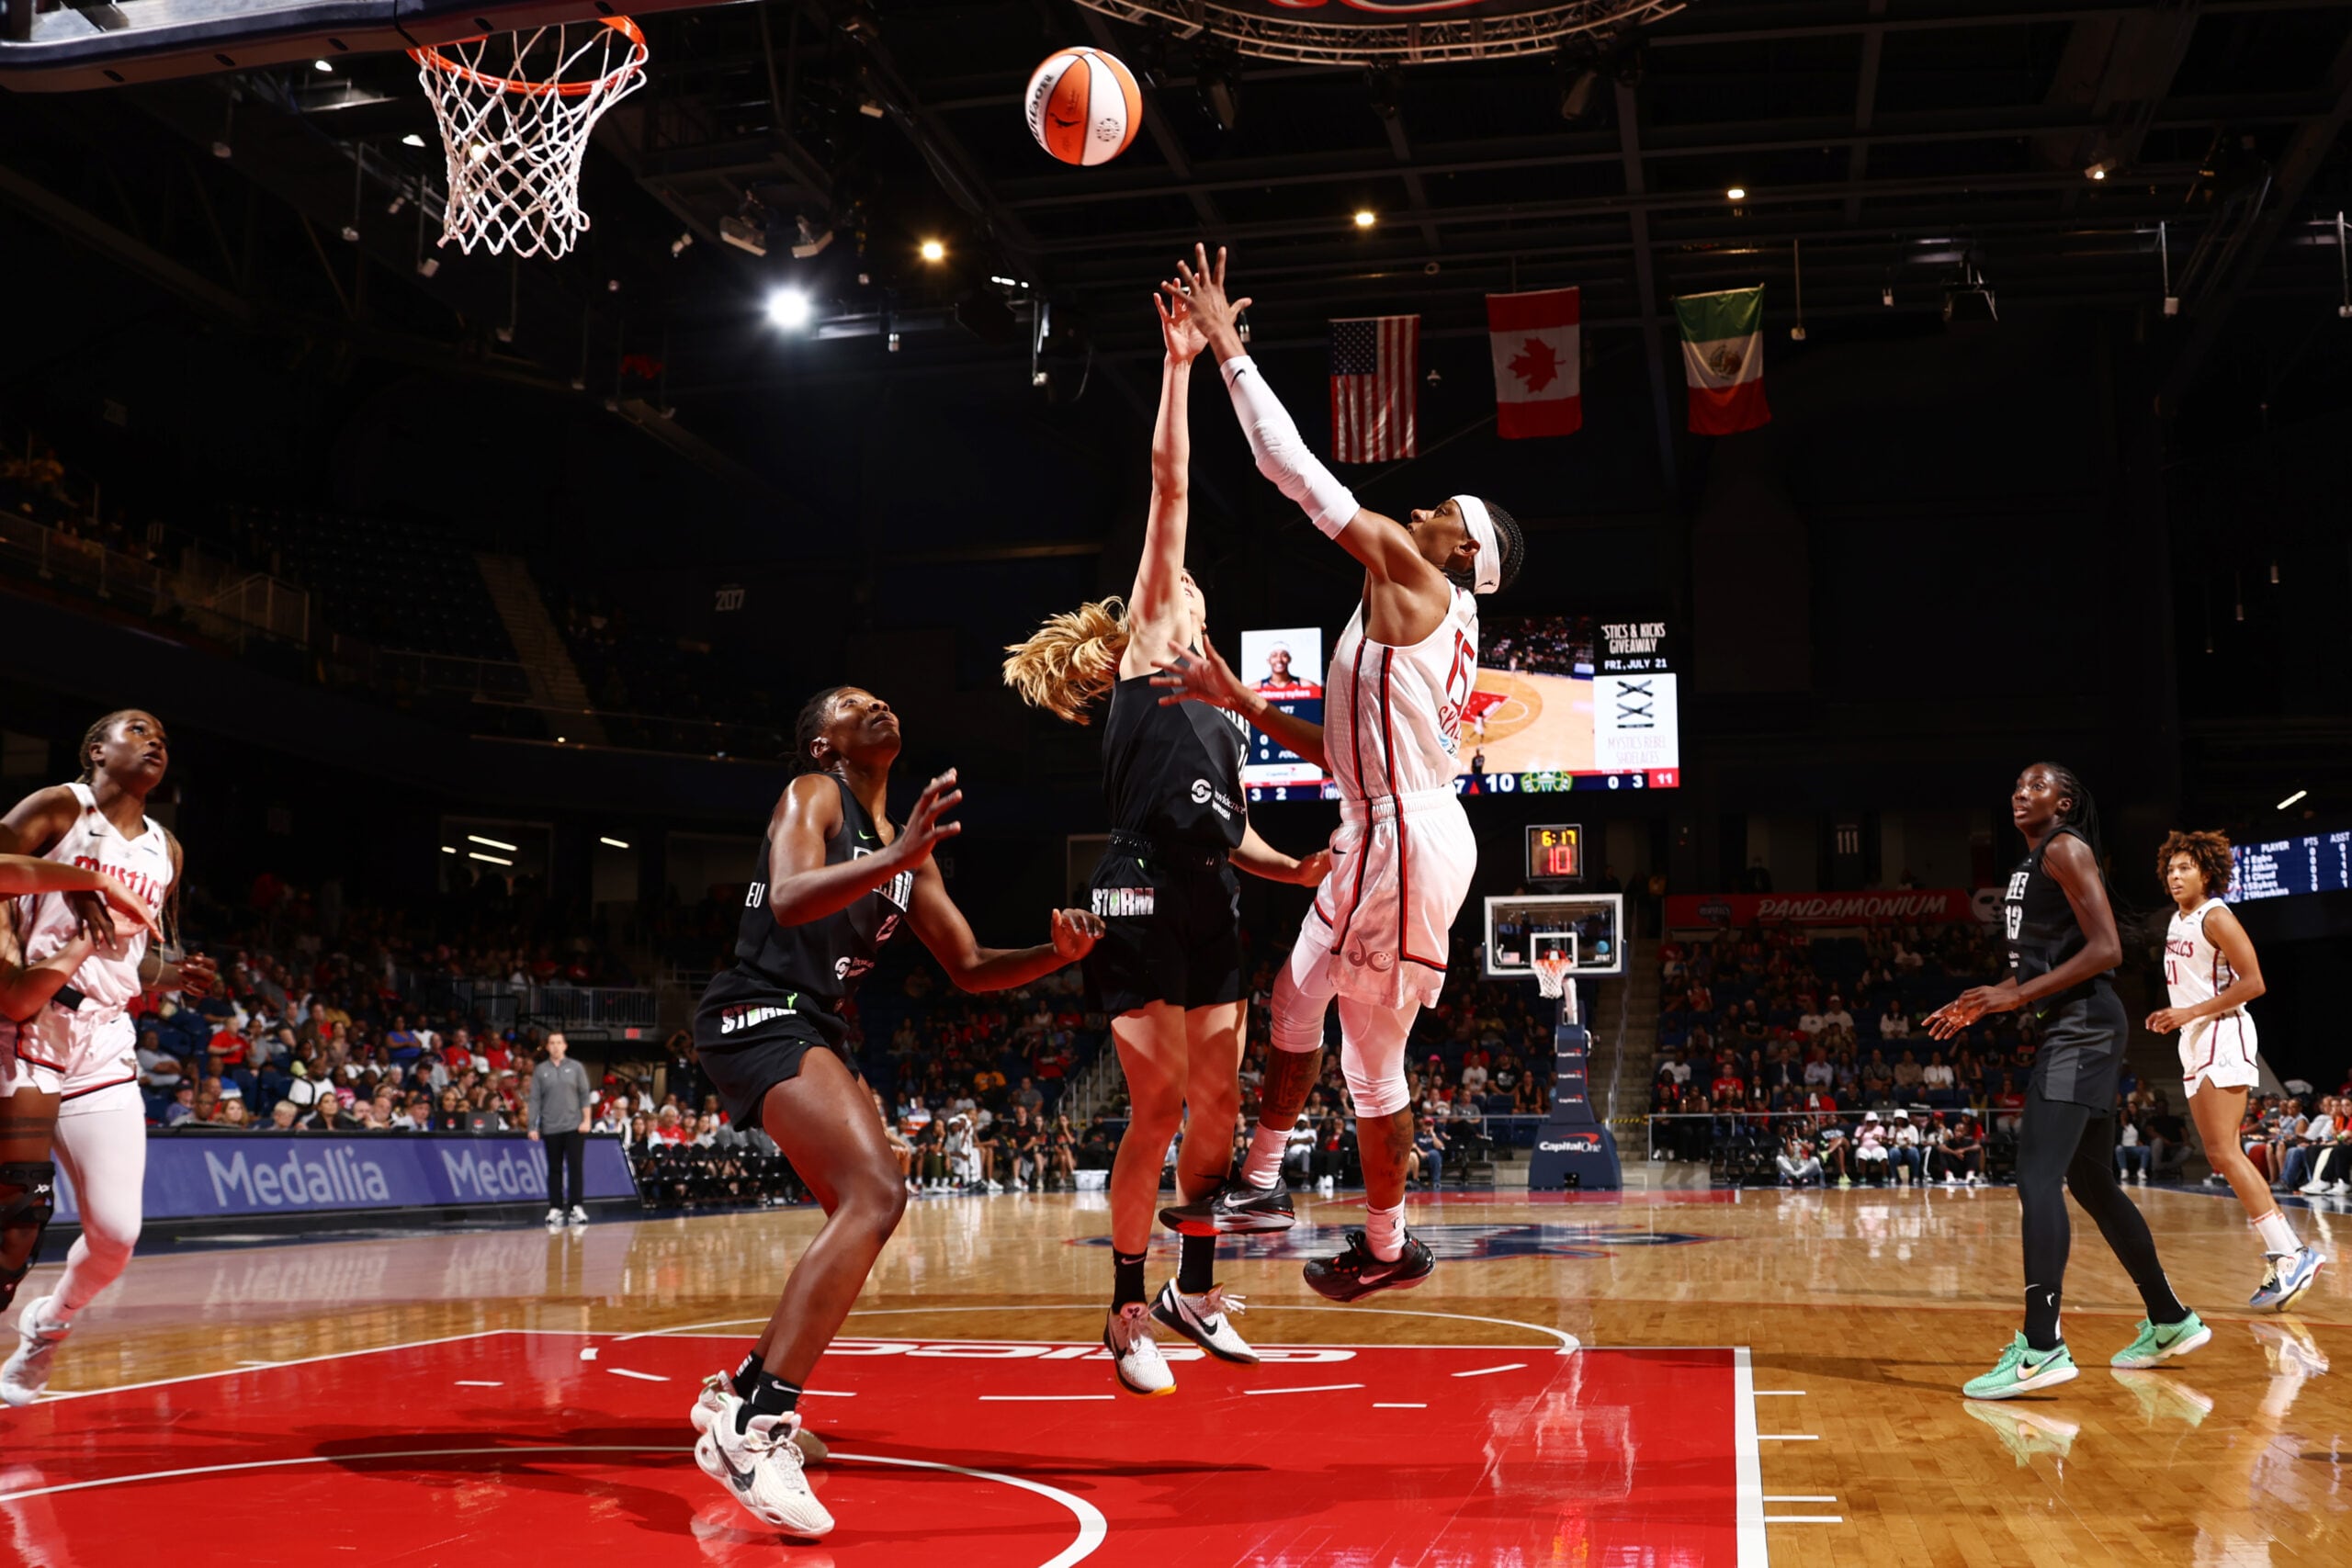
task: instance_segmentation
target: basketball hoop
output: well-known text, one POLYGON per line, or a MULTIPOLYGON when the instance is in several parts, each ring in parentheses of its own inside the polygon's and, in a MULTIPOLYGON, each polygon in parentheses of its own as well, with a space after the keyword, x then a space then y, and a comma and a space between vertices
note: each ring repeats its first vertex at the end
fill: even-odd
POLYGON ((563 255, 591 224, 578 200, 582 161, 593 126, 605 110, 641 85, 649 52, 640 28, 627 16, 543 27, 529 31, 483 36, 409 51, 435 113, 445 149, 449 191, 440 244, 456 240, 468 254, 479 243, 493 254, 563 255))
POLYGON ((1545 998, 1560 998, 1564 991, 1564 982, 1570 966, 1570 958, 1565 949, 1552 949, 1535 954, 1532 966, 1538 982, 1540 994, 1545 998))

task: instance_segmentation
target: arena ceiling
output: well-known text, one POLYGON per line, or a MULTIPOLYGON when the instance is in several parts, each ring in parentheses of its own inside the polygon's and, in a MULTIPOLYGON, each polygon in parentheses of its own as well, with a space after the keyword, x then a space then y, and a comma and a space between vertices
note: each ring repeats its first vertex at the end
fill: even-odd
POLYGON ((1774 326, 1941 310, 1952 290, 1981 281, 1999 313, 2128 305, 2162 319, 2175 405, 2234 333, 2268 320, 2290 355, 2343 355, 2336 209, 2346 202, 2343 127, 2352 109, 2352 5, 2296 0, 2049 4, 2006 0, 1720 0, 1623 7, 1655 19, 1572 30, 1535 52, 1428 64, 1385 55, 1367 69, 1263 58, 1210 29, 1184 37, 1185 0, 769 0, 650 16, 650 82, 599 129, 585 188, 595 226, 571 258, 517 264, 430 246, 442 155, 412 65, 397 53, 73 94, 11 94, 0 107, 0 199, 209 313, 256 333, 294 332, 369 355, 664 409, 699 390, 756 391, 815 378, 1038 362, 1057 393, 1094 359, 1153 351, 1142 295, 1197 236, 1234 246, 1266 342, 1320 342, 1327 316, 1419 310, 1427 334, 1479 334, 1486 293, 1577 283, 1591 333, 1638 334, 1649 356, 1661 443, 1673 397, 1671 296, 1764 281, 1774 326), (1078 42, 1113 49, 1146 81, 1144 130, 1123 158, 1092 170, 1056 165, 1028 138, 1019 103, 1028 72, 1051 49, 1078 42), (810 296, 814 321, 789 343, 762 319, 765 299, 788 285, 810 296))

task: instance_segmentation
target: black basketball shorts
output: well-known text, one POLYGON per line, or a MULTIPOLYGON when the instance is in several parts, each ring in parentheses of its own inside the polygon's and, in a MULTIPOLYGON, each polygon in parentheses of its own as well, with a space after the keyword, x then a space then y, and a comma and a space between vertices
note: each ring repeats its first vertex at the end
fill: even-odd
POLYGON ((723 1001, 707 997, 695 1017, 693 1031, 697 1058, 735 1129, 743 1132, 761 1125, 761 1109, 766 1094, 775 1085, 797 1077, 808 1051, 827 1050, 840 1057, 854 1075, 862 1073, 846 1043, 846 1024, 836 1016, 812 1007, 809 998, 780 992, 763 996, 729 996, 723 1001))
POLYGON ((1084 963, 1089 998, 1114 1017, 1160 1000, 1186 1010, 1238 1001, 1244 994, 1237 874, 1222 854, 1205 851, 1160 851, 1119 834, 1095 872, 1091 890, 1091 908, 1104 921, 1105 933, 1084 963))

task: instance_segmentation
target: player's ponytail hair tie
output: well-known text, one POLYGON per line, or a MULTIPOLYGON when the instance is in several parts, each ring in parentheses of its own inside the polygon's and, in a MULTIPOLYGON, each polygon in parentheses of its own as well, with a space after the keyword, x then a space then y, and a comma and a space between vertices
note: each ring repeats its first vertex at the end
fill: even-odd
POLYGON ((1473 592, 1481 595, 1492 593, 1501 586, 1503 556, 1496 528, 1487 504, 1477 497, 1460 493, 1453 498, 1464 519, 1471 536, 1479 547, 1475 564, 1473 592))

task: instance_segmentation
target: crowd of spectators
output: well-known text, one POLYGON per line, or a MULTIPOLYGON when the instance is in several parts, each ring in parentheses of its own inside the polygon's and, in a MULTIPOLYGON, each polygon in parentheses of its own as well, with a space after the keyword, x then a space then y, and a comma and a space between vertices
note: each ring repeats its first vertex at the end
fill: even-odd
POLYGON ((2335 1095, 2313 1095, 2303 1083, 2290 1084, 2289 1095, 2251 1098, 2239 1137, 2245 1155, 2278 1190, 2306 1195, 2352 1196, 2352 1075, 2335 1095))
POLYGON ((1552 615, 1507 618, 1489 626, 1480 661, 1487 668, 1589 678, 1594 671, 1595 622, 1591 616, 1552 615))

